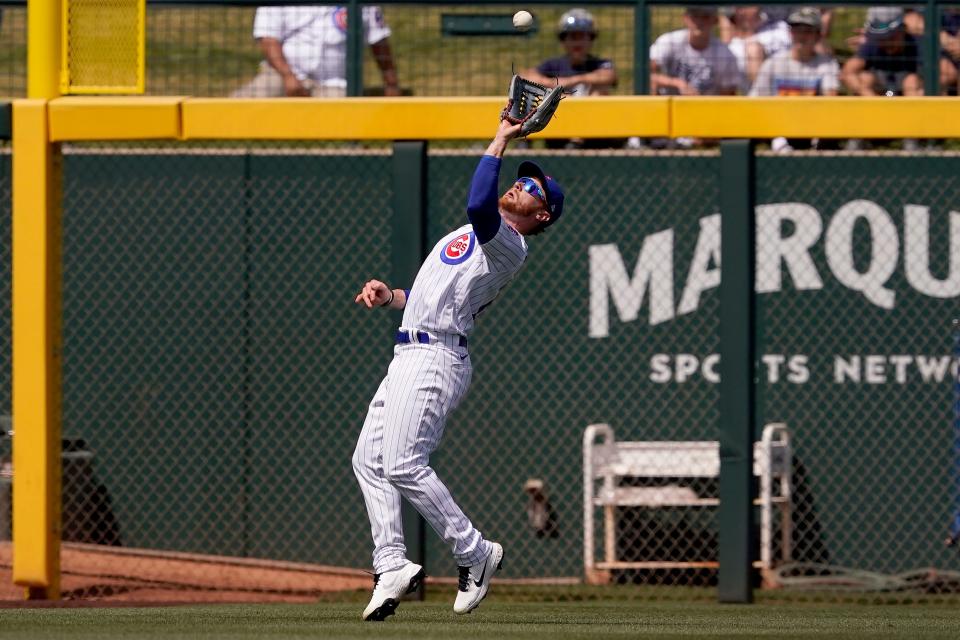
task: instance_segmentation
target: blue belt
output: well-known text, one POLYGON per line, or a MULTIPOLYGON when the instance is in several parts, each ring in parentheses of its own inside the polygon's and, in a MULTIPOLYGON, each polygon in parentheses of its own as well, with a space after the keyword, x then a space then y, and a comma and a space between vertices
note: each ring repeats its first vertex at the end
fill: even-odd
MULTIPOLYGON (((396 333, 396 342, 399 344, 407 344, 416 343, 420 344, 443 343, 445 341, 432 338, 427 332, 421 331, 399 330, 396 333)), ((467 338, 462 335, 456 335, 456 341, 460 347, 467 347, 467 338)))

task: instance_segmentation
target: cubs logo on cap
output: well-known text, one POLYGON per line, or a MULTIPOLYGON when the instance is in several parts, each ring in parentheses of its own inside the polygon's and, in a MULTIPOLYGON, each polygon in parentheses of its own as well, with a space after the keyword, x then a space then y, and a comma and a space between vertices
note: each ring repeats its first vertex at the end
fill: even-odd
POLYGON ((444 247, 441 253, 441 260, 446 264, 454 265, 459 264, 469 258, 473 251, 475 243, 475 236, 473 232, 469 232, 460 235, 449 241, 444 247))

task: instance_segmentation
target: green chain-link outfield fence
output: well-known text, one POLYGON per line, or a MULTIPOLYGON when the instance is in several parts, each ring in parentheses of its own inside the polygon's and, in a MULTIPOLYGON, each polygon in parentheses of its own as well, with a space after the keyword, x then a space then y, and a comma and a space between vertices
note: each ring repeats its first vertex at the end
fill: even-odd
MULTIPOLYGON (((247 592, 243 597, 312 596, 325 587, 290 575, 332 575, 345 568, 354 588, 365 585, 371 547, 365 511, 348 462, 367 406, 390 359, 396 316, 355 306, 351 300, 366 278, 391 276, 393 198, 389 152, 287 146, 279 149, 162 151, 72 148, 65 155, 64 212, 64 586, 67 595, 150 598, 150 587, 247 592), (179 560, 205 575, 189 579, 164 567, 179 560), (265 573, 238 579, 236 566, 265 573), (87 555, 112 550, 93 565, 87 555)), ((785 422, 793 437, 791 563, 773 571, 782 592, 833 598, 865 593, 903 600, 955 590, 960 558, 943 544, 956 504, 951 358, 960 241, 948 220, 958 215, 956 157, 916 157, 848 156, 757 159, 760 422, 785 422)), ((470 346, 476 371, 472 389, 449 423, 433 464, 477 526, 507 549, 503 581, 561 583, 540 597, 582 596, 584 530, 582 439, 588 424, 609 423, 618 441, 716 442, 718 411, 717 207, 719 154, 540 154, 540 160, 569 192, 563 224, 532 241, 529 264, 480 320, 470 346)), ((718 559, 715 507, 634 507, 614 510, 617 561, 709 562, 718 559)), ((479 152, 435 152, 428 156, 427 245, 464 220, 464 196, 479 152)), ((622 566, 609 572, 620 596, 713 598, 716 570, 622 566)), ((621 479, 619 487, 716 495, 716 480, 663 477, 621 479)), ((431 531, 427 533, 427 572, 441 581, 455 575, 455 564, 431 531)), ((598 507, 595 552, 601 558, 604 520, 598 507)), ((515 171, 518 153, 504 162, 503 178, 515 171)), ((9 345, 2 352, 4 376, 9 370, 9 345)), ((696 465, 680 451, 677 467, 696 465)), ((422 551, 411 534, 411 555, 422 551)))
POLYGON ((758 163, 758 252, 768 248, 767 259, 758 261, 758 288, 771 292, 760 295, 764 342, 758 351, 779 356, 779 380, 773 380, 773 360, 758 377, 765 382, 761 403, 767 420, 786 420, 794 427, 796 438, 795 546, 798 560, 835 567, 831 569, 803 566, 784 573, 787 584, 815 588, 838 583, 856 589, 918 590, 957 587, 958 551, 943 544, 956 513, 958 464, 952 408, 957 363, 952 357, 960 268, 958 238, 957 157, 926 157, 907 162, 895 157, 761 158, 758 163), (777 266, 772 240, 779 230, 791 239, 780 245, 788 258, 777 266), (953 575, 937 576, 941 570, 953 570, 953 575))

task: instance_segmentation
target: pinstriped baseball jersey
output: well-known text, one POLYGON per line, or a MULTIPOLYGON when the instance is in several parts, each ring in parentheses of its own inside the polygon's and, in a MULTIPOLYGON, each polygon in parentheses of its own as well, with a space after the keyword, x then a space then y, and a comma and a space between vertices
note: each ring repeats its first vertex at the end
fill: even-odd
MULTIPOLYGON (((498 206, 497 185, 501 158, 485 155, 478 163, 467 202, 468 223, 443 237, 424 261, 405 301, 402 335, 410 335, 412 330, 430 332, 429 340, 400 341, 394 348, 394 359, 370 406, 351 462, 366 503, 374 543, 373 564, 376 574, 396 570, 407 564, 400 505, 401 496, 410 502, 447 544, 459 566, 470 567, 485 561, 493 548, 455 502, 451 494, 429 464, 429 457, 439 444, 448 416, 465 396, 472 376, 472 363, 464 341, 447 339, 470 334, 476 318, 523 266, 528 250, 524 238, 502 219, 498 206)), ((557 201, 551 212, 560 215, 563 193, 557 188, 557 201)))
POLYGON ((432 250, 418 272, 405 307, 402 326, 443 333, 469 335, 473 328, 476 316, 495 299, 500 291, 522 267, 528 251, 524 238, 507 224, 501 222, 496 234, 490 241, 480 244, 471 224, 464 225, 445 236, 432 250))

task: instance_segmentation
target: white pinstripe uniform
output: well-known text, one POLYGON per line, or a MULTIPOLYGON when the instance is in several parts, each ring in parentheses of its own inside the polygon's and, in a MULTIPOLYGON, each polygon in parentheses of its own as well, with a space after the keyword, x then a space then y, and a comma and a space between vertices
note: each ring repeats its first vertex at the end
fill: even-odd
POLYGON ((429 464, 429 457, 439 444, 448 415, 465 396, 473 374, 465 337, 472 331, 475 318, 522 267, 528 250, 524 238, 502 221, 495 236, 483 245, 478 242, 470 223, 448 234, 434 247, 418 273, 405 306, 401 330, 413 336, 409 344, 398 344, 386 375, 371 402, 353 458, 353 467, 365 499, 374 542, 373 567, 378 574, 405 566, 407 562, 401 522, 401 495, 409 501, 451 548, 458 565, 471 566, 483 561, 490 552, 489 544, 461 510, 429 464))

